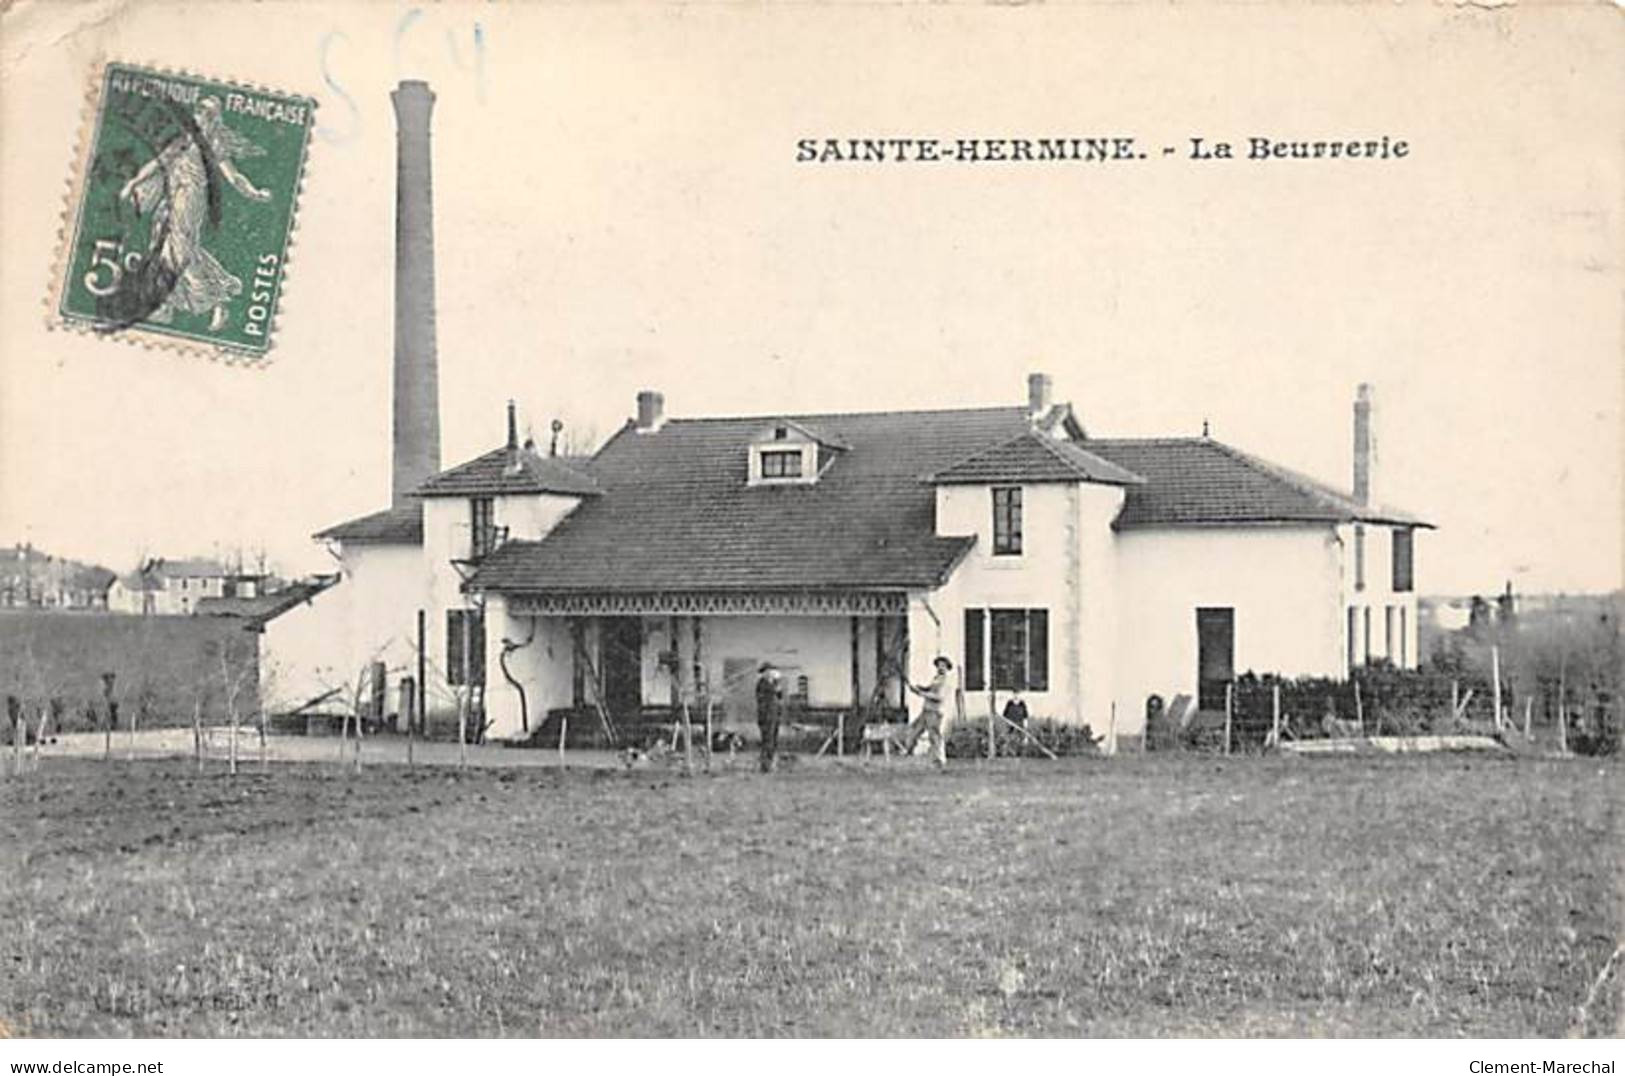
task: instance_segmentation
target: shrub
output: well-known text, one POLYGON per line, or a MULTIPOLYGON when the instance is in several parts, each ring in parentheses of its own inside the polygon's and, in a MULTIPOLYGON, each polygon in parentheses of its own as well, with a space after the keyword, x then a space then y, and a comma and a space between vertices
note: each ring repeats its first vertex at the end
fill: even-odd
MULTIPOLYGON (((1036 739, 1056 755, 1066 757, 1098 754, 1101 738, 1093 734, 1089 726, 1036 718, 1028 721, 1026 728, 1036 739)), ((949 757, 962 759, 985 758, 987 754, 987 720, 968 719, 951 724, 947 734, 946 750, 949 757)), ((1031 739, 1001 722, 997 722, 994 737, 997 757, 1043 758, 1048 756, 1031 739)))

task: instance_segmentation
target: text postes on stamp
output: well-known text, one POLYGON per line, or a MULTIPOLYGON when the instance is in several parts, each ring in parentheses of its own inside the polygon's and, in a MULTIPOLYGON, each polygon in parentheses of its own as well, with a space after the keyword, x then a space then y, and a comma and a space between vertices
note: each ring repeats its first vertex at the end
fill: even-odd
POLYGON ((314 100, 192 76, 111 63, 103 69, 89 149, 80 165, 74 221, 60 285, 59 312, 68 322, 108 333, 147 333, 259 357, 270 347, 315 107, 314 100))

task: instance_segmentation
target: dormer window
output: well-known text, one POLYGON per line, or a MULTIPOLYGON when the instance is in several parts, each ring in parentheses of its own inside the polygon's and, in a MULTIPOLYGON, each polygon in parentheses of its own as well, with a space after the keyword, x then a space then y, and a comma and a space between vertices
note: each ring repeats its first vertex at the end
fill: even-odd
POLYGON ((799 479, 803 473, 803 454, 800 449, 763 451, 760 453, 762 478, 767 480, 780 479, 799 479))
POLYGON ((762 429, 752 440, 748 449, 748 481, 750 485, 777 485, 810 484, 815 483, 846 445, 835 438, 795 421, 782 420, 762 429))

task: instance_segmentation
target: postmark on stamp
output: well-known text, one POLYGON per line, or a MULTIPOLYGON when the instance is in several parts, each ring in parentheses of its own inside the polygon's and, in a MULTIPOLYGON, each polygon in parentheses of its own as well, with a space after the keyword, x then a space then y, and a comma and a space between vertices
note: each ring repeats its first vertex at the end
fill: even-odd
POLYGON ((56 309, 66 323, 107 334, 145 334, 256 359, 270 350, 316 105, 313 99, 115 62, 102 71, 89 146, 79 167, 67 249, 62 254, 56 309))

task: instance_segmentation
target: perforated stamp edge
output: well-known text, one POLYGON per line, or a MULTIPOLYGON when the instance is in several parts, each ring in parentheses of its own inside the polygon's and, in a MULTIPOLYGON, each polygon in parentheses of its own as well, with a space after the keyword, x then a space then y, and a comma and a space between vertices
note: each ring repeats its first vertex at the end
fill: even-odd
POLYGON ((225 365, 250 369, 267 366, 273 361, 276 335, 288 298, 303 195, 311 167, 312 150, 316 144, 314 114, 320 102, 312 96, 233 79, 221 78, 165 64, 102 57, 90 63, 83 89, 80 120, 58 222, 56 252, 44 304, 47 330, 122 343, 150 351, 205 358, 225 365), (62 310, 89 174, 90 159, 98 140, 108 68, 114 64, 159 76, 210 83, 249 93, 283 98, 296 97, 306 102, 312 111, 312 122, 303 143, 290 209, 276 302, 267 321, 265 350, 242 350, 221 342, 191 339, 137 324, 113 332, 62 310))

